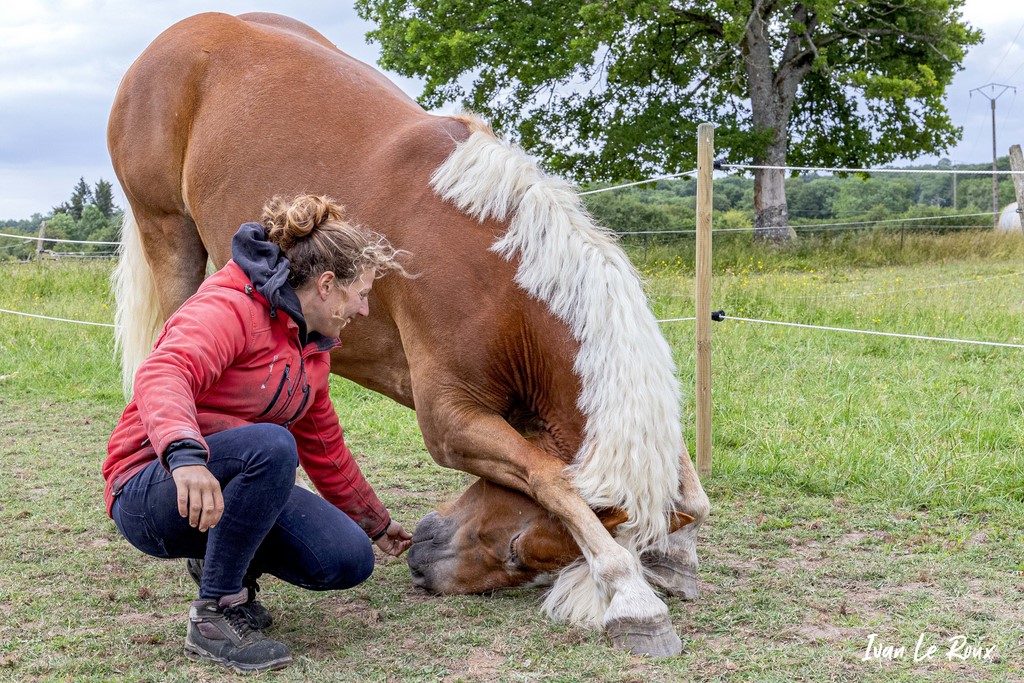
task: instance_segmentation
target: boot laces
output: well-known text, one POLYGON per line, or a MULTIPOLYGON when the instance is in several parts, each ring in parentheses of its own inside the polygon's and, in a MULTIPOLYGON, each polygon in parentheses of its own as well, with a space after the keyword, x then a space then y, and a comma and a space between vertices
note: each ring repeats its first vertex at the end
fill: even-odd
POLYGON ((250 640, 261 634, 257 630, 253 629, 246 618, 244 611, 239 607, 230 607, 223 610, 224 617, 230 626, 241 639, 246 640, 250 640))

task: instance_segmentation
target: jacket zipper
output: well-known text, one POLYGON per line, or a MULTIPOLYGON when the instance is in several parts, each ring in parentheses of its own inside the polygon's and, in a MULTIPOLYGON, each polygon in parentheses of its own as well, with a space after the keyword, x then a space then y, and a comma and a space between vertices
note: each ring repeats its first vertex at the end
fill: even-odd
POLYGON ((287 428, 303 411, 308 401, 310 390, 309 384, 303 386, 303 398, 297 410, 288 421, 287 421, 282 425, 287 428))
POLYGON ((284 372, 280 383, 270 402, 266 407, 257 417, 257 419, 266 416, 273 407, 277 401, 289 377, 290 369, 290 364, 285 366, 284 372))
POLYGON ((303 398, 297 410, 284 424, 286 428, 301 414, 305 407, 309 398, 310 387, 306 381, 304 367, 304 357, 300 357, 300 373, 299 380, 302 385, 303 398))

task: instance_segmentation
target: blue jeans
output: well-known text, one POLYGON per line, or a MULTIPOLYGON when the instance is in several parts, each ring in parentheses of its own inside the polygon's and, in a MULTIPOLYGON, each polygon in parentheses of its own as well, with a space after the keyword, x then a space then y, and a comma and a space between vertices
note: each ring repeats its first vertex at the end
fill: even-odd
POLYGON ((247 576, 249 581, 267 572, 297 586, 314 590, 347 589, 366 580, 374 568, 372 544, 364 531, 348 516, 322 498, 294 484, 298 458, 295 440, 285 428, 274 424, 257 424, 228 430, 206 437, 210 452, 208 468, 221 484, 225 510, 219 524, 203 533, 178 514, 176 486, 171 476, 156 460, 128 481, 113 504, 112 515, 117 528, 135 548, 158 558, 205 558, 205 562, 199 594, 201 598, 217 598, 239 592, 247 576))

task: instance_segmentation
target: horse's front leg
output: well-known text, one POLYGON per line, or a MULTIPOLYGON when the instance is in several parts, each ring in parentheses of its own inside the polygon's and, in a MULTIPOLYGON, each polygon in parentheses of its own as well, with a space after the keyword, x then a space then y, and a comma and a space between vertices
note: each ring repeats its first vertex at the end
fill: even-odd
POLYGON ((566 610, 581 620, 603 627, 616 647, 657 657, 673 656, 681 652, 681 641, 672 626, 667 608, 645 580, 639 558, 615 541, 566 476, 562 461, 529 443, 500 416, 478 409, 443 407, 436 404, 424 405, 418 401, 417 412, 428 449, 439 464, 461 470, 524 493, 561 520, 577 542, 599 596, 565 596, 590 604, 592 610, 566 610), (603 614, 592 614, 593 610, 603 608, 603 614))

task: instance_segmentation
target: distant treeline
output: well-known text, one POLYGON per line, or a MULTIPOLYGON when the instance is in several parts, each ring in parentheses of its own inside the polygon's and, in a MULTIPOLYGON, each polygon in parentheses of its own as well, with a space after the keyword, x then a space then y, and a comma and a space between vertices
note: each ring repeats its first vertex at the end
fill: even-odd
MULTIPOLYGON (((952 173, 876 173, 868 177, 853 175, 844 176, 802 173, 786 180, 790 224, 799 231, 800 227, 829 223, 868 221, 978 213, 992 210, 992 175, 957 175, 955 181, 952 173)), ((687 230, 695 227, 696 181, 690 177, 585 196, 585 203, 600 223, 618 232, 687 230)), ((714 228, 751 228, 753 221, 753 179, 738 173, 714 179, 714 228)), ((1012 179, 1003 174, 999 179, 999 208, 1015 201, 1012 179)), ((988 225, 992 221, 984 217, 936 220, 936 225, 988 225)), ((914 169, 954 170, 952 164, 944 159, 938 165, 910 167, 914 169)), ((956 170, 991 170, 991 164, 957 165, 956 170)), ((1009 158, 1004 156, 996 163, 999 170, 1009 170, 1009 158)))
MULTIPOLYGON (((45 237, 49 239, 62 239, 93 242, 119 242, 122 210, 113 203, 112 183, 101 179, 91 187, 82 177, 73 190, 68 200, 53 208, 46 214, 36 213, 29 219, 0 221, 0 232, 38 236, 41 225, 45 222, 45 237)), ((67 243, 47 241, 42 247, 50 255, 98 256, 112 254, 117 246, 106 245, 67 243)), ((0 238, 0 259, 25 259, 33 257, 37 250, 37 241, 20 240, 13 238, 0 238)))
MULTIPOLYGON (((910 173, 877 173, 870 176, 803 173, 787 179, 786 185, 790 222, 795 229, 826 224, 981 213, 992 210, 992 181, 989 175, 965 175, 910 173)), ((599 223, 617 232, 691 230, 695 227, 696 183, 691 177, 585 196, 585 203, 599 223)), ((35 214, 29 219, 0 221, 0 231, 35 236, 45 220, 46 237, 88 241, 115 242, 120 239, 121 209, 113 204, 111 183, 101 179, 92 187, 82 178, 74 188, 69 199, 46 214, 35 214)), ((716 178, 713 192, 715 229, 751 228, 753 221, 753 178, 734 173, 716 178)), ((27 259, 36 254, 37 242, 0 238, 0 259, 27 259)), ((45 248, 51 252, 99 255, 115 251, 113 246, 47 242, 45 248)), ((999 176, 999 208, 1015 201, 1013 182, 1008 175, 999 176)), ((975 217, 936 220, 935 226, 989 225, 989 218, 975 217)), ((909 168, 952 171, 954 166, 946 159, 935 165, 909 168)), ((990 164, 958 165, 957 170, 991 170, 990 164)), ((1000 170, 1009 170, 1009 157, 1001 157, 996 164, 1000 170)), ((899 227, 899 222, 882 224, 888 227, 899 227)))

